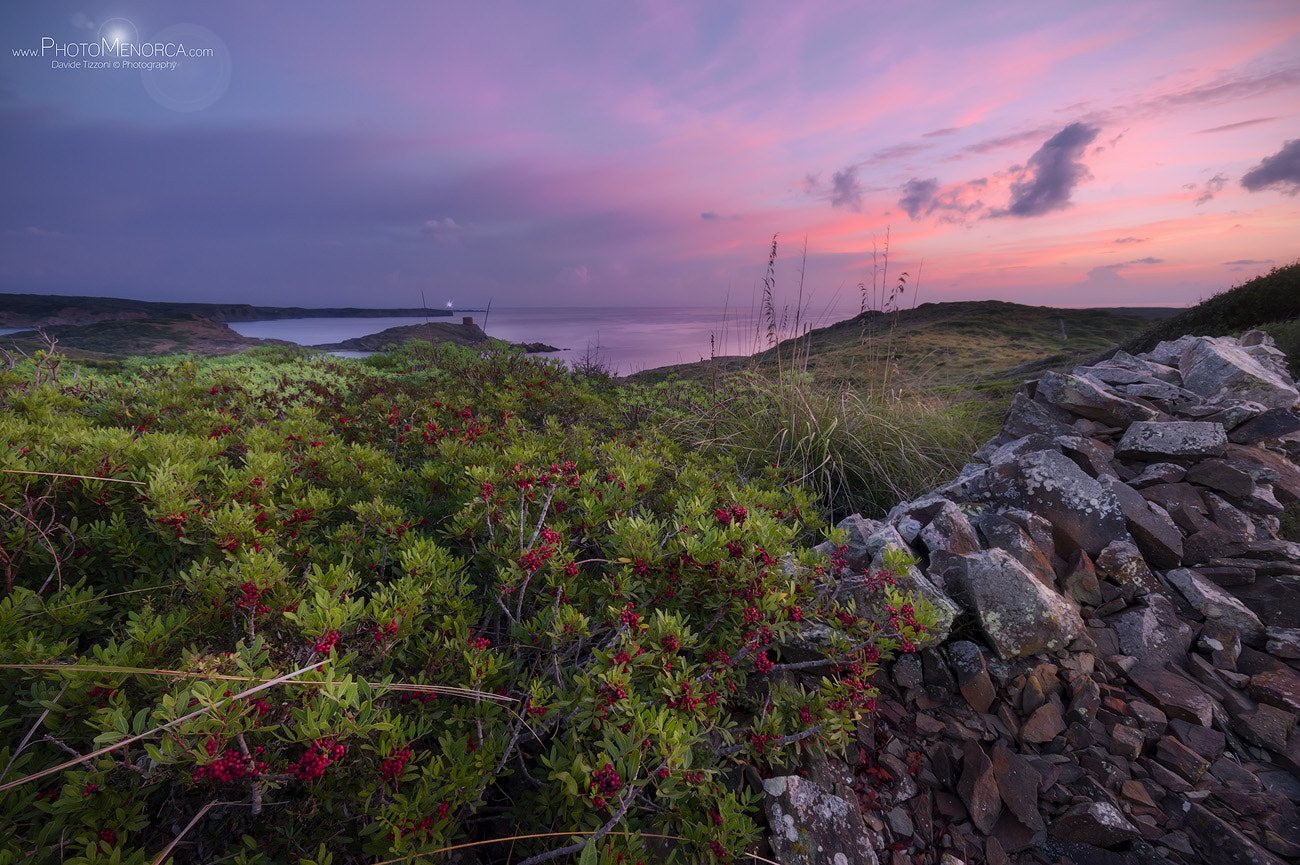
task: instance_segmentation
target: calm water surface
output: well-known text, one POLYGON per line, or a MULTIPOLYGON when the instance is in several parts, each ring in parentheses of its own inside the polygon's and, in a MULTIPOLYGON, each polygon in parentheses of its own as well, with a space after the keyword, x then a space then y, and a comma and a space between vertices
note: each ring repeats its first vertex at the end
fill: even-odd
MULTIPOLYGON (((714 354, 749 354, 758 348, 749 309, 739 312, 718 307, 687 308, 493 308, 485 320, 483 311, 456 311, 452 318, 438 317, 430 321, 457 322, 467 314, 491 336, 512 342, 542 342, 561 349, 543 356, 578 363, 590 354, 622 374, 661 366, 699 361, 714 354)), ((283 339, 305 345, 327 344, 374 333, 390 327, 424 323, 421 318, 313 318, 229 323, 232 329, 248 337, 283 339)), ((834 321, 835 317, 812 323, 819 327, 834 321)))

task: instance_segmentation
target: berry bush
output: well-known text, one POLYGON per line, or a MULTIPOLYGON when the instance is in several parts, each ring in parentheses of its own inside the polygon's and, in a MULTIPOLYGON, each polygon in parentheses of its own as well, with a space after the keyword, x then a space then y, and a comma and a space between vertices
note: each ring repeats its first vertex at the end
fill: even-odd
POLYGON ((585 863, 736 860, 757 834, 758 809, 733 767, 789 764, 803 749, 844 747, 875 696, 868 680, 880 658, 909 645, 930 620, 921 603, 894 595, 877 615, 836 599, 834 565, 807 549, 825 535, 823 521, 798 483, 775 468, 739 470, 720 450, 694 451, 664 431, 656 393, 591 381, 551 362, 504 353, 415 345, 362 363, 274 348, 230 358, 133 361, 109 373, 63 363, 55 380, 22 365, 0 373, 0 771, 0 862, 377 862, 418 855, 436 862, 453 845, 474 843, 479 862, 519 861, 561 848, 585 863), (784 652, 813 632, 831 658, 823 665, 789 664, 784 652))

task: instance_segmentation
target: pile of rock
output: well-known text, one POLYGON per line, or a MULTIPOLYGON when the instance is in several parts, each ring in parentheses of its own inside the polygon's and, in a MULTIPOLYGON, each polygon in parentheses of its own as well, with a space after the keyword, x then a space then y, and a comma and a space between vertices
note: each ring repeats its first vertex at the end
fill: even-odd
POLYGON ((859 731, 860 751, 763 782, 773 853, 781 862, 920 863, 1277 863, 1300 859, 1300 546, 1278 537, 1283 504, 1300 499, 1300 394, 1267 335, 1255 332, 1233 338, 1183 337, 1138 357, 1122 353, 1069 374, 1049 373, 1017 394, 1001 431, 950 484, 919 500, 900 504, 882 521, 850 517, 845 559, 850 570, 879 569, 889 548, 908 551, 922 564, 897 579, 941 609, 941 623, 919 654, 901 656, 881 683, 881 712, 859 731))

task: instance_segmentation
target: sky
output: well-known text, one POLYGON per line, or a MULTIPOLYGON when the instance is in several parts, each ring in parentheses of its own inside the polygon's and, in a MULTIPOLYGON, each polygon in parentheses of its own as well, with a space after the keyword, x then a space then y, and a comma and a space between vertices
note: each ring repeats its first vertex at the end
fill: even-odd
POLYGON ((901 303, 989 298, 1052 306, 1187 305, 1300 257, 1300 5, 1292 0, 1131 0, 1083 3, 1048 0, 787 1, 572 0, 188 2, 6 2, 0 24, 0 291, 307 306, 603 306, 747 306, 761 288, 775 236, 777 295, 811 305, 878 306, 905 275, 901 303))

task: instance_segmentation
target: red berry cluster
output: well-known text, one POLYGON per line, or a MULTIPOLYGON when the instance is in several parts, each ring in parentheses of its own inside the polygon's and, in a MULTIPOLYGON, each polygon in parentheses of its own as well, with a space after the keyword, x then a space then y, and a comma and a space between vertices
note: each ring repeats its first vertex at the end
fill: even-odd
MULTIPOLYGON (((236 748, 228 747, 215 762, 197 768, 193 777, 197 781, 209 778, 220 783, 230 783, 250 775, 255 776, 263 774, 267 771, 267 764, 263 761, 255 761, 252 766, 236 748)), ((205 748, 210 756, 216 754, 217 746, 215 740, 209 739, 205 744, 205 748)), ((259 746, 255 751, 259 756, 264 750, 259 746)))
POLYGON ((320 739, 315 741, 296 763, 290 766, 288 771, 303 782, 311 781, 322 776, 327 766, 331 763, 342 758, 345 752, 345 746, 341 744, 333 744, 327 739, 320 739))
POLYGON ((747 509, 739 505, 735 505, 729 509, 715 509, 715 518, 721 524, 727 526, 734 524, 739 527, 745 523, 748 515, 747 509))
POLYGON ((661 645, 666 651, 675 652, 680 648, 680 644, 676 635, 671 634, 661 639, 661 645))
POLYGON ((605 796, 615 796, 624 784, 611 764, 607 763, 604 769, 593 771, 593 779, 590 786, 593 803, 598 807, 604 807, 606 803, 605 796))
POLYGON ((94 686, 88 692, 88 696, 92 698, 101 698, 97 704, 101 708, 106 707, 108 699, 117 693, 117 689, 98 686, 94 686))
POLYGON ((490 641, 484 637, 475 638, 471 637, 468 641, 468 648, 479 650, 484 650, 490 647, 490 641))
POLYGON ((756 753, 763 754, 769 742, 779 737, 771 734, 764 734, 756 733, 751 731, 749 735, 749 741, 754 745, 756 753))
POLYGON ((236 603, 240 608, 251 609, 258 614, 269 612, 270 608, 260 602, 264 592, 251 582, 244 582, 239 586, 240 594, 236 599, 236 603))
POLYGON ((688 681, 683 683, 682 687, 683 693, 677 697, 669 698, 667 702, 669 707, 678 709, 682 711, 694 711, 700 700, 692 694, 692 683, 688 681))
POLYGON ((402 702, 409 702, 413 700, 417 700, 424 704, 439 699, 439 695, 435 692, 406 692, 401 695, 402 702))
POLYGON ((548 708, 543 706, 531 706, 527 709, 527 713, 541 717, 543 717, 548 713, 548 708))
POLYGON ((182 512, 156 518, 155 522, 171 528, 175 531, 176 537, 181 537, 183 526, 187 519, 187 515, 182 512))
POLYGON ((337 631, 332 630, 322 636, 318 641, 313 644, 313 650, 318 653, 324 654, 329 652, 338 641, 340 637, 337 631))
POLYGON ((620 622, 631 630, 635 630, 639 626, 640 616, 633 611, 635 606, 633 602, 628 602, 625 608, 620 615, 620 622))
POLYGON ((578 565, 574 562, 570 561, 564 565, 564 572, 567 577, 576 577, 578 574, 578 565))
POLYGON ((755 653, 752 663, 756 672, 761 673, 765 673, 772 669, 774 665, 772 661, 768 658, 767 653, 759 651, 755 653))
POLYGON ((408 746, 391 751, 389 757, 382 762, 380 771, 384 780, 395 780, 402 774, 413 753, 408 746))
POLYGON ((371 628, 372 639, 376 642, 382 642, 386 636, 394 636, 397 632, 398 626, 396 621, 392 621, 387 624, 382 626, 378 624, 373 625, 371 628))
POLYGON ((113 829, 103 829, 98 831, 97 836, 101 844, 106 846, 111 849, 116 846, 117 838, 113 829))

